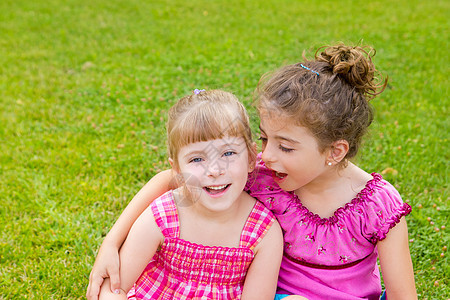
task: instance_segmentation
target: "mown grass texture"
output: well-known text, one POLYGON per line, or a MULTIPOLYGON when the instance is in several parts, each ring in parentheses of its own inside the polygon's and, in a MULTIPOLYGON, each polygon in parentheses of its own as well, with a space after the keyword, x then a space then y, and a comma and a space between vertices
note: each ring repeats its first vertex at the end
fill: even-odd
POLYGON ((167 109, 180 97, 197 88, 220 88, 234 93, 247 105, 252 118, 252 127, 257 134, 258 117, 251 105, 253 92, 261 75, 282 65, 300 60, 304 49, 310 58, 317 47, 339 41, 356 44, 361 41, 378 49, 375 61, 380 70, 389 77, 389 88, 373 102, 377 116, 356 163, 368 171, 383 172, 385 178, 394 184, 414 209, 407 219, 410 233, 410 245, 420 299, 446 299, 450 297, 448 252, 448 138, 448 52, 449 4, 445 1, 287 1, 283 0, 251 1, 178 1, 116 1, 79 0, 57 1, 4 0, 0 2, 0 192, 2 196, 0 255, 0 299, 83 299, 96 252, 103 238, 128 202, 146 181, 157 172, 168 167, 166 155, 164 129, 167 109))

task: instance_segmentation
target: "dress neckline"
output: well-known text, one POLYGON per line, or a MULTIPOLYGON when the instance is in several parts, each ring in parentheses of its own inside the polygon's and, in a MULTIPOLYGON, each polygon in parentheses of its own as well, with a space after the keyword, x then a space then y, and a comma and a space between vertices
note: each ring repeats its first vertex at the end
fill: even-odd
POLYGON ((373 172, 371 174, 373 178, 367 181, 363 189, 350 201, 335 210, 332 216, 324 218, 312 212, 306 207, 302 203, 298 196, 292 191, 287 193, 292 194, 292 200, 294 203, 303 213, 304 218, 311 220, 315 223, 320 225, 327 224, 333 224, 339 221, 339 217, 347 210, 356 209, 359 203, 366 201, 368 197, 373 195, 375 188, 379 186, 382 179, 383 179, 381 175, 377 173, 373 172))
POLYGON ((167 193, 171 196, 170 197, 173 207, 176 213, 174 214, 175 221, 177 225, 177 229, 176 236, 170 238, 179 240, 184 242, 194 247, 198 247, 200 246, 205 248, 214 249, 223 249, 227 250, 236 249, 240 249, 247 248, 242 246, 242 243, 244 239, 244 232, 248 225, 249 224, 259 208, 259 205, 264 206, 256 200, 251 209, 246 219, 239 238, 239 245, 236 247, 229 246, 211 245, 206 245, 194 242, 181 238, 181 232, 179 214, 178 208, 173 190, 171 190, 167 193))

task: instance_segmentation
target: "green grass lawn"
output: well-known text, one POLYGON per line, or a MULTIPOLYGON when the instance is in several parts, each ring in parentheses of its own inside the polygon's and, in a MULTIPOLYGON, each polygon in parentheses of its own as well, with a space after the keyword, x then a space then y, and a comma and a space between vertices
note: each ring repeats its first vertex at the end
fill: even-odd
POLYGON ((237 0, 199 1, 78 0, 56 1, 2 0, 0 4, 0 191, 2 198, 0 231, 0 299, 80 299, 84 297, 89 273, 103 238, 128 202, 146 181, 157 172, 167 167, 164 130, 167 109, 180 97, 197 88, 220 88, 235 93, 249 109, 255 134, 258 122, 252 103, 252 93, 261 75, 284 64, 298 61, 305 49, 310 57, 318 46, 338 41, 369 44, 377 49, 376 64, 390 79, 388 89, 373 102, 376 112, 376 119, 357 163, 369 172, 385 172, 384 177, 394 184, 414 209, 408 220, 417 287, 420 299, 449 299, 450 294, 448 206, 449 142, 448 88, 449 64, 449 2, 408 0, 390 1, 290 1, 280 0, 250 1, 237 0))

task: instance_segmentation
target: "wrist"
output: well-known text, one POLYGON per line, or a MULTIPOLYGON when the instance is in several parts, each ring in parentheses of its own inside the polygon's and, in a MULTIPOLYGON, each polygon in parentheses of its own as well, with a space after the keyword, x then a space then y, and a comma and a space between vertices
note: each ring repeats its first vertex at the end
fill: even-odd
POLYGON ((104 239, 101 246, 102 248, 104 247, 117 249, 117 250, 119 249, 121 244, 113 237, 108 234, 104 239))

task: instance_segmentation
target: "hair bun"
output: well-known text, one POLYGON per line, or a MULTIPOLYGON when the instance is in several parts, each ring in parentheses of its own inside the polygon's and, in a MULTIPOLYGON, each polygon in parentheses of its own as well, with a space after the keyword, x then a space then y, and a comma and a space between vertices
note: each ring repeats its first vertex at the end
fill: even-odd
POLYGON ((369 100, 383 91, 387 83, 387 79, 379 78, 375 77, 380 73, 376 69, 372 61, 372 58, 376 53, 373 48, 366 46, 348 46, 341 44, 333 46, 319 48, 316 53, 316 61, 325 62, 329 64, 333 73, 338 75, 364 95, 368 96, 369 100))

